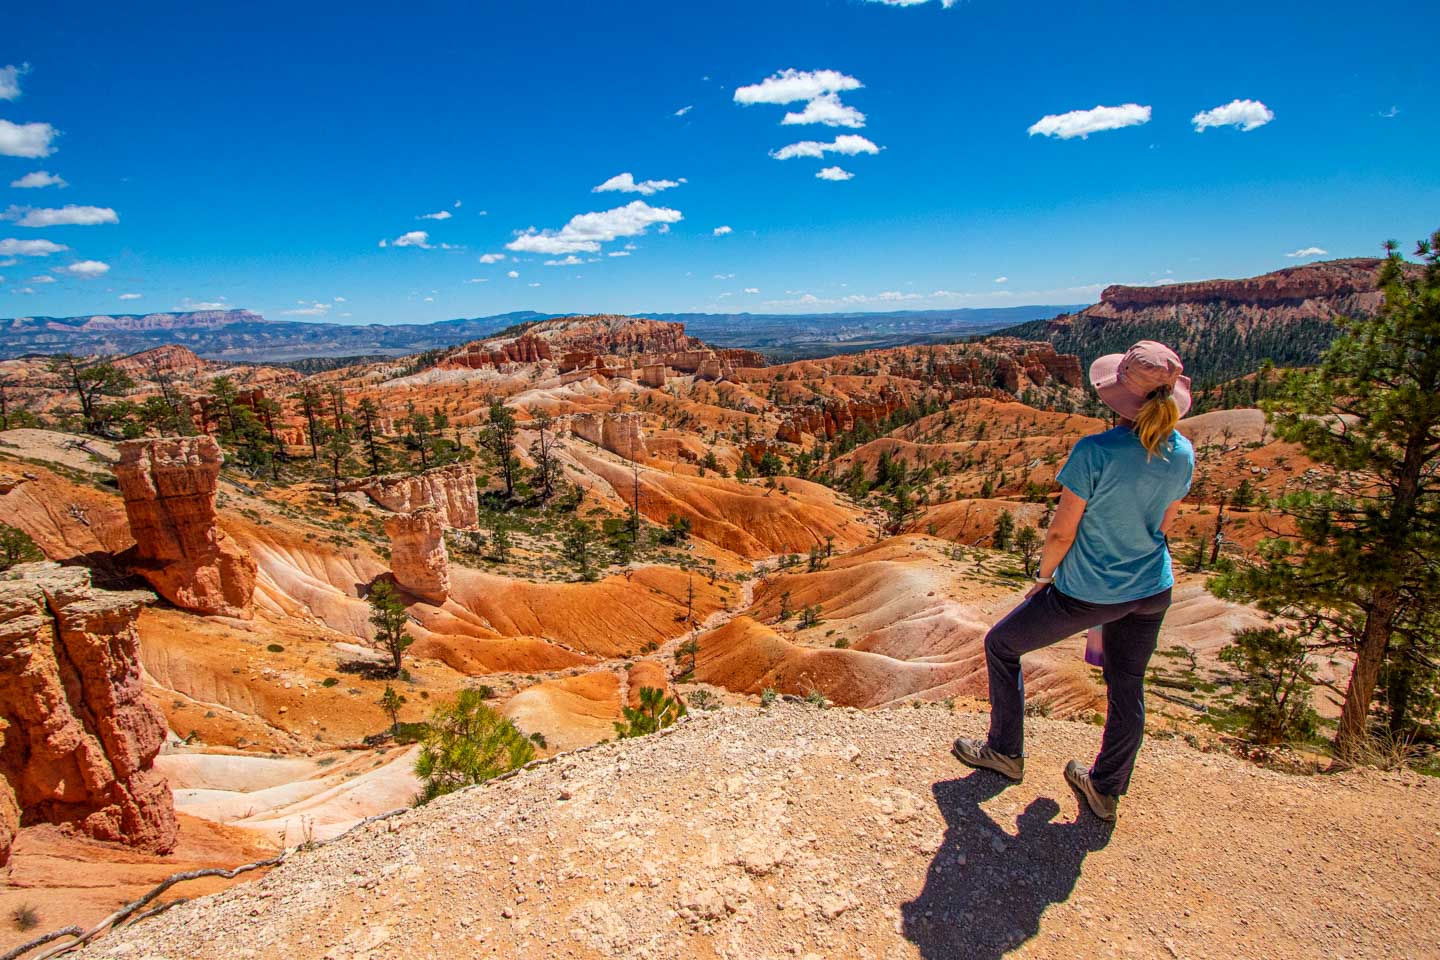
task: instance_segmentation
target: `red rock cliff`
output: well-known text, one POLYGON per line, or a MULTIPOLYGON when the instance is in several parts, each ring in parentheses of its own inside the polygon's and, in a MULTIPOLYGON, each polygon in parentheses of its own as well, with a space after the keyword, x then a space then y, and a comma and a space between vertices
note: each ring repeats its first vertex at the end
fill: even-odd
POLYGON ((360 491, 380 506, 398 513, 409 513, 426 506, 435 507, 444 526, 471 529, 478 524, 478 499, 475 467, 470 464, 453 464, 445 467, 435 468, 413 476, 388 475, 350 482, 343 489, 360 491))
POLYGON ((219 470, 224 457, 212 436, 195 437, 131 440, 119 444, 120 459, 114 468, 136 545, 123 558, 165 598, 178 606, 206 614, 250 618, 257 564, 218 527, 215 503, 219 470))
POLYGON ((99 591, 91 587, 86 569, 41 563, 16 566, 0 582, 0 757, 0 865, 6 861, 17 828, 42 821, 69 825, 85 835, 163 853, 175 847, 179 833, 168 783, 152 767, 165 735, 164 719, 143 696, 136 617, 148 593, 99 591))

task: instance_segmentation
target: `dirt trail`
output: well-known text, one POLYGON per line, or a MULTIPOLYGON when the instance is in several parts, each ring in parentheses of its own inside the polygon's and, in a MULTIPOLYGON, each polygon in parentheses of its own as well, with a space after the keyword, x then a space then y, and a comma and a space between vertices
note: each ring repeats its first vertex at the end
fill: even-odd
POLYGON ((1031 720, 1027 779, 1021 786, 959 767, 947 752, 952 736, 980 734, 985 717, 930 707, 867 712, 783 704, 770 709, 729 709, 681 724, 662 735, 607 744, 442 800, 293 859, 264 879, 182 906, 96 944, 85 957, 212 957, 294 957, 559 956, 580 958, 849 957, 883 958, 1132 957, 1394 958, 1432 956, 1440 931, 1439 782, 1415 776, 1361 773, 1299 779, 1159 738, 1147 743, 1118 828, 1111 831, 1081 812, 1059 773, 1066 758, 1093 754, 1099 732, 1088 724, 1031 720))

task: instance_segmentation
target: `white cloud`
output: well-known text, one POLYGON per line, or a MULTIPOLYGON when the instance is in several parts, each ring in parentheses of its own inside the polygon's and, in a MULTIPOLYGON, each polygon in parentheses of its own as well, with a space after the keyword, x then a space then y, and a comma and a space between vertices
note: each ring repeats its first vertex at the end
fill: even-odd
POLYGON ((593 188, 591 192, 614 192, 637 193, 648 196, 664 190, 677 187, 686 181, 657 180, 635 181, 632 174, 627 171, 612 177, 603 183, 593 188))
POLYGON ((668 225, 683 219, 681 212, 673 209, 652 207, 642 201, 636 200, 624 206, 605 211, 577 215, 558 231, 529 228, 505 246, 511 251, 548 254, 599 253, 602 244, 623 237, 643 235, 649 226, 660 223, 662 233, 668 229, 668 225))
POLYGON ((1274 113, 1261 101, 1246 99, 1237 99, 1227 104, 1195 114, 1191 121, 1197 133, 1212 127, 1232 126, 1237 127, 1243 132, 1251 131, 1274 120, 1274 113))
POLYGON ((557 259, 544 261, 544 266, 564 266, 579 265, 587 262, 573 255, 569 255, 563 259, 557 259))
POLYGON ((143 295, 139 293, 124 293, 119 295, 118 299, 125 301, 140 299, 143 295))
POLYGON ((434 296, 427 296, 423 298, 423 302, 429 303, 434 302, 434 296))
POLYGON ((379 242, 379 246, 383 248, 388 246, 401 247, 416 247, 424 249, 433 249, 429 241, 429 236, 428 232, 420 230, 405 232, 399 237, 390 241, 383 239, 379 242))
POLYGON ((482 255, 478 258, 480 263, 487 264, 492 264, 506 260, 506 255, 502 253, 487 253, 482 255))
POLYGON ((693 105, 687 105, 675 111, 674 116, 678 117, 682 117, 684 116, 693 110, 693 105))
POLYGON ((527 285, 533 288, 540 287, 542 283, 536 282, 531 282, 527 285))
POLYGON ((1076 110, 1065 113, 1045 116, 1027 129, 1030 136, 1038 134, 1063 139, 1078 137, 1085 139, 1092 133, 1147 123, 1151 118, 1151 107, 1128 103, 1118 106, 1098 106, 1089 110, 1076 110))
POLYGON ((450 219, 453 215, 449 210, 443 210, 432 213, 428 213, 423 215, 419 215, 416 219, 437 220, 437 221, 450 219))
POLYGON ((464 281, 465 283, 470 284, 475 284, 489 282, 489 278, 471 278, 464 281))
POLYGON ((28 173, 10 183, 11 188, 30 189, 52 186, 63 188, 69 185, 64 179, 57 175, 41 170, 28 173))
POLYGON ((231 309, 223 296, 216 300, 210 301, 196 301, 186 298, 181 306, 175 309, 182 311, 202 311, 225 310, 231 309))
POLYGON ((607 254, 608 257, 627 257, 631 255, 630 251, 622 249, 617 251, 612 251, 607 254))
POLYGON ((744 104, 786 104, 799 101, 809 101, 825 95, 858 89, 863 86, 859 80, 834 70, 802 71, 791 68, 783 70, 759 83, 738 88, 734 92, 734 102, 744 104))
POLYGON ((1008 276, 1002 276, 1004 275, 995 277, 993 282, 997 284, 1003 284, 1008 282, 1008 276))
POLYGON ((324 316, 331 310, 333 305, 330 303, 315 301, 306 306, 302 306, 291 310, 283 311, 284 315, 299 316, 324 316))
POLYGON ((718 280, 727 280, 732 279, 736 276, 734 273, 724 274, 717 274, 719 273, 713 275, 713 279, 718 280))
POLYGON ((105 274, 110 270, 110 266, 104 262, 93 260, 82 260, 63 267, 56 268, 56 272, 62 272, 72 276, 89 279, 97 278, 105 274))
POLYGON ((712 235, 717 237, 727 235, 733 233, 732 227, 728 225, 722 225, 712 229, 712 235))
POLYGON ((846 181, 853 178, 854 174, 838 166, 831 166, 824 168, 817 172, 815 176, 820 179, 831 181, 846 181))
POLYGON ((1286 256, 1290 258, 1304 258, 1327 255, 1328 251, 1317 246, 1310 246, 1287 253, 1286 256))
POLYGON ((10 292, 26 295, 32 295, 35 293, 34 288, 26 287, 24 288, 14 289, 10 292))
POLYGON ((809 101, 801 112, 786 113, 782 121, 782 125, 795 125, 820 124, 833 127, 838 126, 853 128, 860 128, 865 125, 866 115, 854 107, 843 104, 837 94, 826 94, 809 101))
POLYGON ((346 297, 340 296, 335 296, 332 300, 336 303, 343 303, 348 302, 346 297))
POLYGON ((507 274, 508 278, 514 279, 519 278, 520 275, 518 271, 514 270, 510 270, 507 274))
POLYGON ((57 130, 48 123, 34 123, 16 124, 0 118, 0 156, 10 156, 26 158, 39 158, 48 156, 54 152, 52 142, 58 134, 57 130))
POLYGON ((24 240, 9 238, 0 240, 0 255, 37 256, 47 256, 51 254, 67 250, 67 246, 42 239, 24 240))
POLYGON ((1 215, 0 219, 13 220, 20 226, 38 228, 57 226, 115 224, 120 221, 114 209, 91 206, 69 205, 58 208, 30 208, 12 205, 1 215))
POLYGON ((0 100, 16 100, 21 94, 19 78, 29 72, 29 63, 23 63, 19 66, 11 65, 0 68, 0 100))
POLYGON ((749 287, 744 288, 744 293, 749 294, 758 294, 761 292, 759 288, 749 287))
MULTIPOLYGON (((930 0, 868 0, 868 2, 874 2, 896 7, 905 7, 918 6, 930 2, 930 0)), ((941 0, 941 7, 948 9, 954 6, 960 0, 941 0)))
POLYGON ((1393 105, 1386 110, 1380 111, 1378 114, 1381 118, 1392 119, 1398 116, 1401 112, 1398 106, 1393 105))
POLYGON ((770 154, 774 159, 781 160, 799 157, 821 158, 828 152, 851 156, 862 154, 878 154, 881 148, 863 136, 852 134, 838 135, 833 142, 803 141, 791 144, 774 151, 770 154))
POLYGON ((38 275, 30 278, 28 282, 39 284, 47 284, 57 282, 55 277, 46 275, 38 275))

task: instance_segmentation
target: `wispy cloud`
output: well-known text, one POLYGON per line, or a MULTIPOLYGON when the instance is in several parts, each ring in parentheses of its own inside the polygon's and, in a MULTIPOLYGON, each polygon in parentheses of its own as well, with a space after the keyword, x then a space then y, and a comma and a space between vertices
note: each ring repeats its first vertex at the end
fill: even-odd
POLYGON ((85 226, 119 223, 119 217, 113 209, 93 206, 68 205, 58 208, 33 208, 11 205, 0 218, 4 220, 12 220, 19 226, 37 228, 60 226, 85 226))
POLYGON ((782 70, 759 83, 736 88, 733 96, 734 102, 745 105, 760 104, 786 104, 794 102, 813 100, 822 96, 861 88, 863 84, 857 79, 834 70, 804 71, 791 68, 782 70))
POLYGON ((1272 121, 1275 115, 1272 110, 1260 101, 1248 99, 1237 99, 1227 104, 1197 113, 1191 120, 1197 134, 1211 127, 1233 126, 1238 128, 1243 132, 1251 131, 1272 121))
POLYGON ((119 295, 118 300, 127 301, 139 299, 143 298, 143 294, 137 293, 124 293, 119 295))
POLYGON ((1065 113, 1045 116, 1028 128, 1028 134, 1067 139, 1078 137, 1085 139, 1092 133, 1122 128, 1147 123, 1151 118, 1151 107, 1129 103, 1118 106, 1100 106, 1087 110, 1076 110, 1065 113))
POLYGON ((506 276, 512 279, 517 279, 520 275, 518 271, 514 270, 509 270, 506 276))
POLYGON ((555 259, 544 261, 542 265, 549 266, 567 266, 580 265, 587 262, 572 254, 567 256, 562 259, 555 259))
POLYGON ((829 181, 847 181, 854 178, 854 174, 838 166, 830 166, 822 169, 815 174, 817 178, 829 181))
POLYGON ((0 239, 0 255, 33 256, 46 256, 70 249, 65 245, 42 239, 24 240, 14 238, 0 239))
POLYGON ((809 101, 801 112, 787 112, 782 120, 782 125, 797 125, 820 124, 833 127, 863 128, 866 121, 866 115, 854 107, 843 104, 837 94, 825 94, 809 101))
POLYGON ((1309 246, 1284 254, 1290 258, 1304 258, 1327 255, 1328 251, 1317 246, 1309 246))
MULTIPOLYGON (((877 3, 889 6, 905 8, 924 5, 932 0, 868 0, 868 2, 877 3)), ((943 8, 949 9, 957 4, 960 0, 940 0, 940 3, 943 8)))
POLYGON ((682 212, 670 208, 652 207, 643 201, 636 200, 624 206, 609 210, 576 215, 559 230, 538 230, 532 226, 505 246, 511 251, 557 255, 576 253, 599 253, 602 244, 623 237, 643 235, 651 225, 660 224, 662 231, 670 224, 683 220, 682 212))
POLYGON ((333 304, 319 301, 311 301, 307 306, 304 300, 297 302, 301 305, 283 312, 284 315, 297 316, 326 316, 333 307, 333 304))
POLYGON ((675 117, 682 117, 684 116, 693 110, 693 105, 687 105, 673 112, 675 117))
POLYGON ((9 156, 34 159, 49 156, 54 152, 53 142, 59 133, 51 124, 38 122, 18 124, 0 118, 0 156, 9 156))
POLYGON ((771 152, 773 159, 783 160, 799 157, 822 158, 827 153, 836 153, 849 156, 864 154, 878 154, 881 148, 863 136, 852 134, 843 134, 838 136, 832 142, 804 141, 791 144, 771 152))
POLYGON ((21 96, 20 77, 28 73, 30 68, 28 63, 23 63, 19 65, 8 65, 0 69, 0 100, 15 100, 21 96))
POLYGON ((448 210, 441 210, 436 212, 419 215, 416 219, 432 220, 441 221, 450 219, 454 215, 448 210))
POLYGON ((502 253, 485 253, 478 258, 480 263, 487 264, 491 264, 503 261, 508 258, 502 253))
POLYGON ((92 279, 100 277, 109 272, 110 266, 102 261, 92 260, 83 260, 55 269, 55 272, 86 279, 92 279))
POLYGON ((648 196, 669 189, 677 187, 686 182, 684 177, 677 181, 669 180, 647 180, 637 182, 631 173, 625 172, 614 176, 592 189, 593 193, 612 192, 637 193, 648 196))
POLYGON ((428 231, 416 230, 407 232, 392 240, 383 239, 379 241, 379 247, 417 247, 423 249, 432 249, 434 245, 430 243, 428 231))
POLYGON ((1398 116, 1402 110, 1397 106, 1393 105, 1385 110, 1379 111, 1378 116, 1387 119, 1392 119, 1398 116))
POLYGON ((719 237, 733 233, 732 226, 727 225, 716 226, 712 231, 712 236, 719 237))
POLYGON ((32 189, 53 186, 60 188, 68 186, 67 182, 59 176, 42 170, 28 173, 10 183, 11 187, 21 189, 32 189))
POLYGON ((1002 284, 1007 283, 1009 279, 1008 276, 1001 275, 994 278, 994 283, 998 284, 1002 284))

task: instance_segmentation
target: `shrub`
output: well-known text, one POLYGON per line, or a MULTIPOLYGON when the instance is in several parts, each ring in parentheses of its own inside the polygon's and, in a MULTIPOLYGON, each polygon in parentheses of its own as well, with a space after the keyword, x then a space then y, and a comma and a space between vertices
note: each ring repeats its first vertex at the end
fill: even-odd
POLYGON ((11 913, 12 922, 17 930, 21 932, 26 932, 33 929, 39 925, 40 917, 37 909, 29 903, 22 903, 14 908, 11 913))
POLYGON ((764 688, 761 693, 760 704, 762 708, 767 708, 772 706, 777 701, 778 697, 777 691, 772 688, 764 688))
POLYGON ((437 797, 487 780, 522 766, 535 757, 535 746, 512 722, 486 705, 477 690, 461 690, 454 703, 437 708, 422 739, 422 748, 414 769, 423 783, 416 804, 423 804, 437 797))
POLYGON ((617 737, 623 739, 647 735, 669 726, 688 712, 681 699, 666 696, 663 690, 653 687, 642 687, 640 691, 640 706, 636 708, 627 705, 623 709, 625 720, 614 722, 617 737))
POLYGON ((281 644, 275 643, 271 643, 266 646, 267 652, 275 653, 279 653, 283 652, 285 648, 281 644))
POLYGON ((1308 652, 1305 645, 1297 635, 1275 628, 1252 628, 1235 633, 1230 644, 1219 652, 1220 659, 1235 666, 1243 678, 1238 685, 1243 701, 1238 709, 1245 721, 1247 734, 1252 741, 1261 744, 1274 744, 1309 738, 1315 734, 1318 718, 1311 705, 1312 678, 1308 670, 1308 652))
POLYGON ((28 534, 18 528, 0 523, 0 570, 7 570, 20 563, 39 561, 45 559, 44 555, 28 534))

